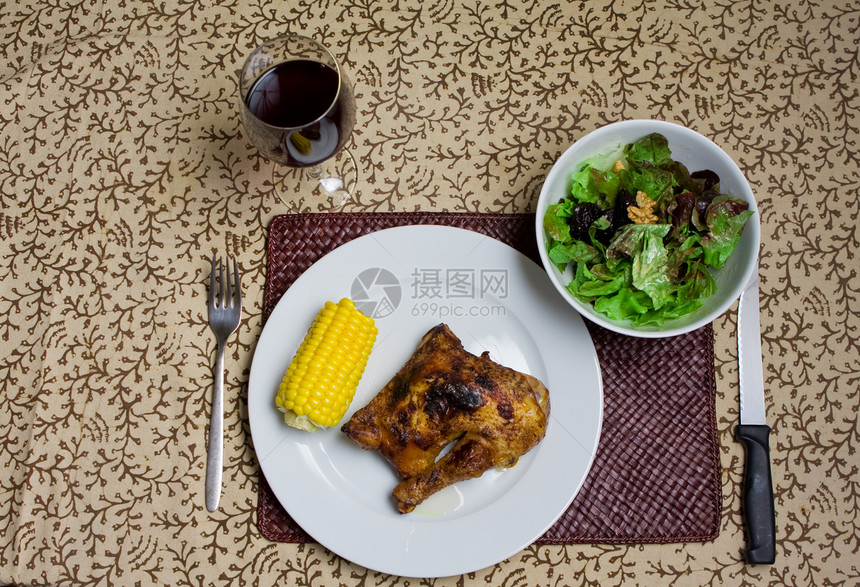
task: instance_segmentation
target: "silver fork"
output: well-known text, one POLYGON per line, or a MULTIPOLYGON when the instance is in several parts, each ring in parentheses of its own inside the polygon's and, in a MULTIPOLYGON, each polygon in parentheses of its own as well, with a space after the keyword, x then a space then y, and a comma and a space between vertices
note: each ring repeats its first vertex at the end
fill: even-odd
POLYGON ((216 360, 214 370, 214 385, 208 444, 205 493, 207 511, 213 512, 217 510, 221 493, 223 466, 223 415, 224 359, 226 341, 237 328, 241 319, 241 293, 240 278, 235 258, 233 258, 233 266, 232 279, 229 260, 226 264, 226 280, 223 260, 219 259, 216 273, 216 258, 212 256, 208 305, 209 324, 217 340, 216 360))

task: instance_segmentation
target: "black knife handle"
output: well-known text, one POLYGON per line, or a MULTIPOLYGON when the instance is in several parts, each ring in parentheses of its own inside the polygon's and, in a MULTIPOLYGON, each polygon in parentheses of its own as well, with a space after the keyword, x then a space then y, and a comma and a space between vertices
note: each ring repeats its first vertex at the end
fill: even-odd
POLYGON ((751 564, 773 564, 775 560, 775 513, 770 463, 769 444, 770 427, 763 425, 738 425, 736 432, 737 438, 744 443, 746 455, 743 486, 743 514, 748 536, 748 547, 746 551, 746 561, 751 564))

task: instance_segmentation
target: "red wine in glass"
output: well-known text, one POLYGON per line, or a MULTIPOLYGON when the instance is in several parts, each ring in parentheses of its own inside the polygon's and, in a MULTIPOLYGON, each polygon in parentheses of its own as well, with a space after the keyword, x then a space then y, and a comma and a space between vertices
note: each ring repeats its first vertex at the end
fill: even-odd
POLYGON ((354 125, 355 117, 355 105, 352 87, 331 53, 316 41, 295 34, 263 43, 248 59, 243 69, 240 81, 240 92, 242 100, 242 121, 252 143, 269 159, 293 167, 314 167, 333 156, 344 145, 354 125))
POLYGON ((336 101, 339 84, 337 72, 324 64, 309 60, 302 59, 278 64, 258 78, 246 97, 246 103, 251 112, 258 118, 269 125, 281 127, 304 127, 312 123, 324 115, 332 103, 336 101))

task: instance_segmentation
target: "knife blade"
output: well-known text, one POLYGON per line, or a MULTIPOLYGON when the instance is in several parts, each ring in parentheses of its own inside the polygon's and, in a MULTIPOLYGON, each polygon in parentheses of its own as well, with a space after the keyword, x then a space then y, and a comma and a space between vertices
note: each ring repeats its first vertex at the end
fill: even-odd
POLYGON ((746 562, 750 564, 773 564, 775 560, 775 512, 770 463, 769 439, 770 429, 766 423, 766 419, 759 308, 759 281, 757 272, 750 280, 741 295, 738 312, 738 334, 740 422, 736 430, 736 436, 744 445, 746 458, 744 468, 742 499, 742 512, 747 534, 746 562))

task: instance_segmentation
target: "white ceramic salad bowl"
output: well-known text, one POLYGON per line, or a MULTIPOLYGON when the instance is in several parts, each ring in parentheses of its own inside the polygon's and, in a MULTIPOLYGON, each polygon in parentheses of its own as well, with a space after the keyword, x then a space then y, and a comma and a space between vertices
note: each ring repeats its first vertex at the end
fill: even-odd
POLYGON ((551 169, 544 183, 538 200, 536 214, 536 237, 542 262, 551 281, 562 297, 574 308, 589 320, 613 331, 632 336, 653 338, 679 335, 699 328, 711 322, 725 312, 737 299, 753 273, 757 271, 757 260, 760 241, 760 227, 758 211, 751 187, 736 163, 714 142, 693 130, 674 123, 652 120, 629 120, 606 125, 584 136, 567 149, 551 169), (635 325, 631 322, 613 320, 595 310, 593 304, 580 301, 565 288, 573 277, 572 263, 562 271, 549 259, 547 249, 547 236, 543 223, 547 208, 569 194, 571 175, 586 159, 615 150, 652 133, 662 134, 668 140, 672 159, 682 162, 691 172, 708 169, 717 173, 720 179, 720 192, 746 201, 754 213, 746 222, 743 233, 732 255, 722 268, 709 270, 716 283, 716 292, 703 300, 703 305, 690 314, 665 321, 663 325, 635 325))

